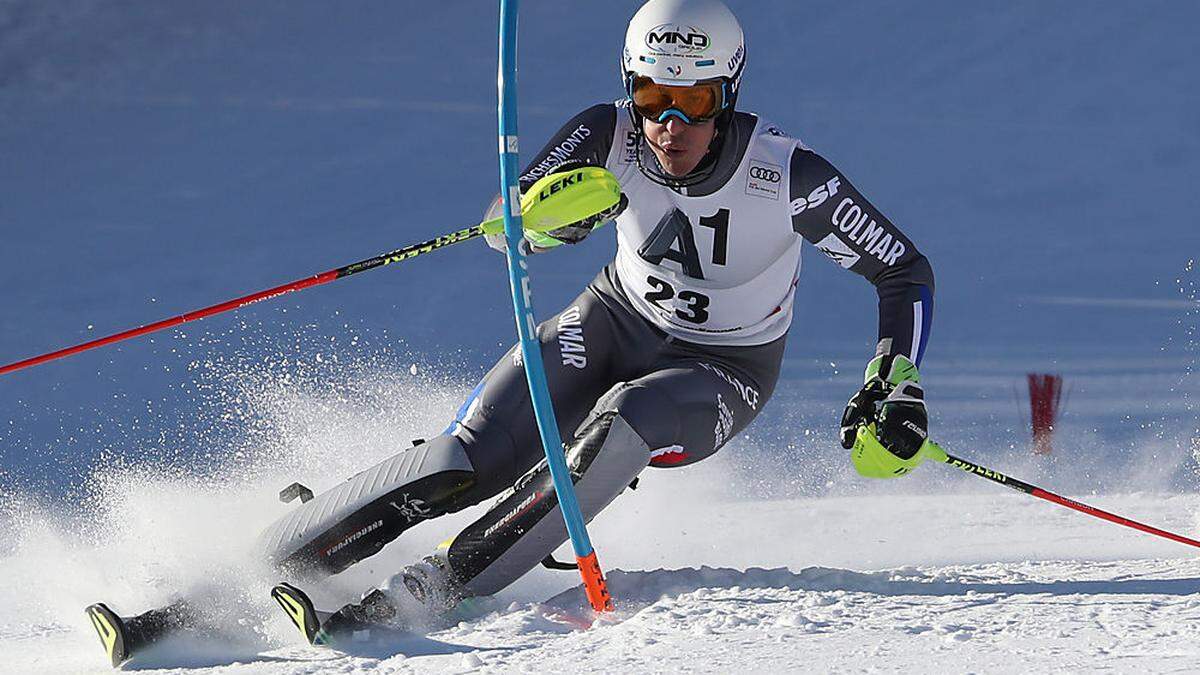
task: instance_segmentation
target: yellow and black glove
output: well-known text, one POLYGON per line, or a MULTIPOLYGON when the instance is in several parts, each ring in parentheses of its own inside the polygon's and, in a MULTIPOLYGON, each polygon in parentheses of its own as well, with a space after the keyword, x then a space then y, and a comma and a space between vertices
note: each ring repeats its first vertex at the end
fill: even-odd
POLYGON ((928 438, 928 416, 916 366, 905 355, 879 355, 867 365, 864 385, 849 401, 843 413, 841 427, 841 441, 844 448, 852 450, 851 459, 857 471, 865 477, 890 478, 906 475, 925 459, 924 449, 928 438))
MULTIPOLYGON (((576 162, 568 162, 540 179, 526 190, 521 199, 524 239, 531 252, 540 252, 566 243, 573 244, 583 240, 595 229, 616 218, 628 206, 628 199, 622 192, 616 177, 604 167, 591 166, 576 162)), ((484 227, 489 246, 502 252, 507 247, 504 235, 501 200, 497 196, 485 217, 484 227)))

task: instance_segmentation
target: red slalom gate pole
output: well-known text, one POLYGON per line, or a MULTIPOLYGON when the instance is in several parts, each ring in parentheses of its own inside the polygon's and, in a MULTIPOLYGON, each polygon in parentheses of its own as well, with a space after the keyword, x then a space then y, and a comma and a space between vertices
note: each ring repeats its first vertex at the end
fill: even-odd
POLYGON ((478 237, 485 233, 483 225, 476 225, 335 269, 207 307, 86 342, 5 365, 0 367, 0 376, 9 373, 82 352, 239 308, 260 301, 334 281, 351 275, 408 259, 446 246, 478 237))
POLYGON ((1026 494, 1114 523, 1190 546, 1200 548, 1200 541, 1136 521, 1077 501, 1065 497, 974 463, 950 455, 930 441, 926 447, 932 446, 932 451, 926 450, 928 456, 965 471, 973 475, 979 476, 1026 494))
POLYGON ((1027 378, 1031 411, 1031 423, 1033 438, 1033 454, 1050 454, 1054 425, 1060 413, 1063 391, 1063 381, 1061 375, 1028 373, 1027 378))

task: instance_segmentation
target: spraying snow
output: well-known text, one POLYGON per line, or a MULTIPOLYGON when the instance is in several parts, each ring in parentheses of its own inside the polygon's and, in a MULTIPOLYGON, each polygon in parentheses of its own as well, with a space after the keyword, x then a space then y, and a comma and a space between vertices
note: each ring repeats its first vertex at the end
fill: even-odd
MULTIPOLYGON (((185 468, 159 447, 164 462, 100 468, 88 479, 87 497, 70 509, 10 494, 2 521, 7 550, 0 564, 8 622, 3 663, 19 672, 103 672, 103 659, 80 608, 102 598, 127 614, 188 597, 231 630, 218 636, 174 637, 138 658, 139 667, 204 669, 238 665, 234 672, 264 673, 346 671, 565 670, 586 652, 597 668, 622 670, 663 668, 723 672, 748 658, 765 670, 808 669, 850 669, 858 658, 889 655, 888 667, 903 671, 926 660, 948 670, 968 647, 989 670, 1005 670, 1003 655, 1038 633, 1042 645, 1069 653, 1080 668, 1113 653, 1158 654, 1151 663, 1168 667, 1195 653, 1177 647, 1200 613, 1200 570, 1186 549, 983 485, 964 484, 956 472, 929 465, 906 490, 872 482, 870 494, 833 498, 829 485, 812 485, 813 498, 765 499, 746 478, 766 448, 742 442, 691 468, 645 473, 638 490, 625 493, 591 527, 620 609, 589 632, 576 575, 537 569, 499 596, 473 602, 455 625, 342 655, 303 647, 264 591, 277 580, 259 565, 252 547, 258 531, 287 509, 275 493, 294 479, 319 491, 441 427, 470 385, 412 372, 406 358, 343 359, 337 372, 310 373, 294 359, 253 364, 234 358, 195 366, 200 389, 194 428, 205 434, 203 421, 235 418, 240 433, 207 431, 226 442, 208 447, 211 463, 185 468), (1113 633, 1112 622, 1142 636, 1129 646, 1113 633)), ((318 605, 342 604, 424 553, 480 512, 478 508, 416 527, 384 551, 313 589, 318 605)), ((1146 493, 1088 499, 1098 505, 1190 535, 1200 529, 1200 497, 1146 493)))

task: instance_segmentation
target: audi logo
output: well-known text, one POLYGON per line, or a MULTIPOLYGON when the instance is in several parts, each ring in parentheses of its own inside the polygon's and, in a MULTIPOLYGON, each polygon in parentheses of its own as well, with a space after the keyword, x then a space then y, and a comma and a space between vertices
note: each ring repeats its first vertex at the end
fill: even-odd
POLYGON ((774 183, 778 183, 781 179, 781 172, 757 166, 752 166, 750 169, 750 176, 755 179, 762 180, 774 183))

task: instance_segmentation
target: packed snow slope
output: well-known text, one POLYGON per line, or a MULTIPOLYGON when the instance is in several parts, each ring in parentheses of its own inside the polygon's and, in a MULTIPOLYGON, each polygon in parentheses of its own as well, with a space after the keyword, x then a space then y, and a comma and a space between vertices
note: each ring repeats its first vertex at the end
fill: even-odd
MULTIPOLYGON (((702 671, 1194 671, 1200 661, 1200 573, 1191 550, 1114 527, 934 465, 889 484, 857 479, 835 441, 836 421, 874 345, 876 300, 870 286, 808 250, 783 374, 776 396, 749 431, 712 459, 686 470, 654 472, 595 521, 593 536, 618 598, 619 612, 587 632, 573 575, 537 570, 500 596, 465 608, 455 624, 343 654, 300 647, 264 593, 274 578, 255 565, 253 535, 287 509, 274 494, 294 479, 321 490, 443 427, 474 382, 514 339, 502 259, 476 241, 200 323, 0 378, 0 672, 102 672, 107 669, 80 609, 101 598, 127 614, 182 596, 204 599, 235 634, 170 642, 128 667, 190 673, 702 671)), ((1194 34, 1200 7, 1170 0, 1129 3, 1020 0, 981 8, 945 0, 917 3, 730 0, 746 29, 750 55, 740 105, 763 114, 823 153, 911 235, 936 268, 939 302, 924 375, 935 437, 959 455, 1159 526, 1198 535, 1197 280, 1200 138, 1194 34), (1062 372, 1070 389, 1051 457, 1029 456, 1025 372, 1062 372)), ((306 1, 105 3, 97 0, 0 0, 0 364, 316 273, 474 223, 495 189, 495 6, 484 1, 326 3, 306 1)), ((616 64, 624 27, 637 1, 571 3, 525 0, 521 20, 521 140, 527 152, 581 107, 621 96, 616 64)), ((612 255, 612 232, 532 261, 535 306, 543 317, 565 304, 612 255)), ((456 530, 477 511, 418 527, 372 560, 313 590, 324 605, 344 602, 456 530)))
MULTIPOLYGON (((216 487, 146 481, 107 511, 113 521, 96 527, 103 539, 81 546, 76 532, 46 526, 10 533, 23 553, 0 562, 7 588, 0 671, 18 673, 111 673, 79 608, 102 594, 123 611, 139 610, 186 592, 194 599, 213 598, 210 612, 228 628, 214 636, 169 638, 126 665, 126 669, 195 675, 311 673, 838 672, 1194 672, 1200 657, 1200 566, 1189 550, 997 490, 981 494, 803 498, 752 502, 724 485, 725 461, 678 472, 653 472, 592 524, 618 610, 593 624, 573 573, 536 570, 500 596, 472 603, 444 625, 335 650, 307 647, 264 593, 264 580, 238 559, 241 540, 267 515, 282 508, 216 487), (217 553, 195 539, 226 542, 217 553)), ((383 570, 430 546, 454 524, 438 522, 412 534, 348 577, 318 588, 318 602, 344 602, 383 570)), ((1142 494, 1096 498, 1099 505, 1194 533, 1200 500, 1194 495, 1142 494)))

